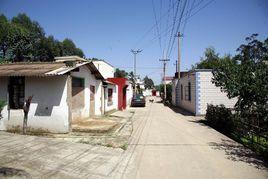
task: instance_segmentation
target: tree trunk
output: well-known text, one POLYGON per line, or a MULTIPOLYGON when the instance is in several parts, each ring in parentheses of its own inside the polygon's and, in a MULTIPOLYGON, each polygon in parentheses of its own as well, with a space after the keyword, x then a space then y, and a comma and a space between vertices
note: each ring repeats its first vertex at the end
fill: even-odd
POLYGON ((24 113, 23 127, 23 134, 26 134, 27 132, 27 123, 28 117, 28 113, 24 113))

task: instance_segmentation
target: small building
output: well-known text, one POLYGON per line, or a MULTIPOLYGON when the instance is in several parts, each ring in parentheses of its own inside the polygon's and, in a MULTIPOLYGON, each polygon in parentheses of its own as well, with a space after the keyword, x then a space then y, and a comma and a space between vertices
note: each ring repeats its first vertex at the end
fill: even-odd
POLYGON ((71 125, 74 120, 87 118, 91 116, 103 114, 104 88, 103 89, 104 78, 92 62, 75 56, 56 58, 56 62, 46 63, 42 62, 9 63, 0 65, 0 100, 5 100, 7 104, 2 111, 3 117, 0 121, 0 130, 5 130, 22 125, 23 117, 23 112, 22 108, 25 100, 29 96, 33 95, 33 97, 28 117, 28 127, 40 129, 58 133, 65 133, 71 131, 71 125))
POLYGON ((112 83, 116 84, 118 87, 118 110, 122 110, 126 109, 126 108, 128 104, 127 98, 127 94, 130 94, 129 92, 127 93, 127 90, 130 85, 127 79, 125 78, 108 78, 107 80, 112 83))
POLYGON ((113 66, 109 63, 103 60, 94 60, 92 61, 98 70, 106 80, 108 78, 113 78, 114 76, 115 70, 114 66, 113 66))
POLYGON ((212 70, 208 69, 195 69, 197 70, 186 72, 181 72, 180 80, 174 79, 172 83, 173 84, 172 101, 173 105, 178 106, 196 115, 205 115, 208 104, 218 105, 222 104, 229 108, 233 108, 237 100, 228 98, 226 93, 222 92, 219 87, 216 87, 212 82, 212 76, 213 78, 212 70))
POLYGON ((167 84, 171 84, 174 77, 170 76, 165 76, 167 77, 163 77, 162 79, 162 83, 163 85, 165 81, 166 83, 167 84))
POLYGON ((115 77, 114 76, 115 69, 112 65, 107 62, 103 60, 92 60, 93 63, 104 78, 105 79, 104 84, 104 106, 103 110, 105 114, 115 110, 118 110, 118 85, 115 83, 111 82, 106 79, 111 78, 115 77))

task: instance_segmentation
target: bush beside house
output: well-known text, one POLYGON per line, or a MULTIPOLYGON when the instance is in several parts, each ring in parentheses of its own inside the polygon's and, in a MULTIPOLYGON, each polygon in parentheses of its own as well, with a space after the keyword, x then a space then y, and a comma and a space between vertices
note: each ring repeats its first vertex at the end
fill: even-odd
POLYGON ((208 124, 214 128, 224 133, 229 133, 233 131, 234 125, 233 116, 230 109, 227 108, 223 105, 217 105, 215 106, 210 104, 210 105, 207 106, 206 114, 205 118, 206 118, 208 124))

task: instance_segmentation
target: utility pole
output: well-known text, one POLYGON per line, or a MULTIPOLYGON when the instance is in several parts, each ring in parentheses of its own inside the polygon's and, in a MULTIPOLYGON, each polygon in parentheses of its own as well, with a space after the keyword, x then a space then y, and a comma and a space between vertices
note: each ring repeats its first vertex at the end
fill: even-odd
POLYGON ((178 37, 178 63, 176 72, 178 72, 178 79, 180 79, 180 73, 181 59, 181 55, 180 42, 180 38, 184 36, 179 32, 177 32, 179 33, 175 36, 178 37))
POLYGON ((176 66, 176 74, 178 71, 178 61, 176 60, 174 65, 176 66))
POLYGON ((163 61, 163 75, 164 73, 163 77, 164 81, 163 79, 164 83, 164 101, 166 98, 166 76, 165 78, 166 74, 166 65, 167 61, 170 61, 170 59, 159 59, 159 61, 163 61))
POLYGON ((133 53, 134 57, 134 91, 136 94, 136 75, 137 77, 136 72, 136 55, 141 52, 143 51, 139 49, 137 50, 133 50, 132 48, 131 52, 133 53))

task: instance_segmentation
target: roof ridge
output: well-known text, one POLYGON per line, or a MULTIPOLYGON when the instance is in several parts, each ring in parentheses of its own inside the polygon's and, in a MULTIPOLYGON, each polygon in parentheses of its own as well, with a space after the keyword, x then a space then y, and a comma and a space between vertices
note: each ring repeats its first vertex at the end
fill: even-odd
POLYGON ((63 62, 13 62, 9 63, 0 63, 0 65, 14 65, 29 64, 36 64, 34 65, 39 64, 63 64, 63 62))

